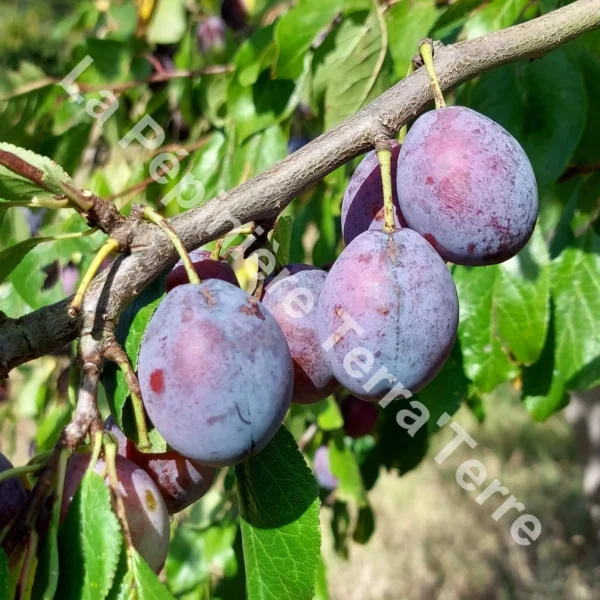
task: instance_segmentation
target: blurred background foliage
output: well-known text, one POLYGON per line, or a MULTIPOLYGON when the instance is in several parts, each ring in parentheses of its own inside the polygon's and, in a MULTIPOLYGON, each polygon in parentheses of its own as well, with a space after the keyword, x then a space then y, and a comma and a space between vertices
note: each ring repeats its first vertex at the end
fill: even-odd
MULTIPOLYGON (((435 425, 411 438, 396 426, 393 407, 381 412, 377 433, 357 440, 344 439, 338 397, 312 407, 294 407, 286 423, 298 439, 313 422, 319 429, 306 451, 309 457, 320 444, 329 444, 340 487, 336 495, 323 494, 324 556, 316 598, 593 598, 598 579, 594 533, 590 533, 570 434, 559 412, 568 403, 568 390, 590 388, 600 383, 600 260, 599 256, 600 116, 593 103, 600 94, 600 34, 586 35, 539 60, 514 63, 485 74, 448 94, 448 102, 470 106, 504 125, 522 144, 534 165, 540 192, 540 219, 533 239, 517 258, 485 269, 453 268, 461 305, 459 339, 445 370, 418 396, 435 415, 459 412, 499 475, 515 477, 515 493, 547 527, 535 550, 507 549, 507 527, 477 513, 471 500, 460 499, 450 468, 433 466, 430 457, 441 444, 435 425), (422 469, 398 479, 423 461, 422 469), (330 565, 328 593, 324 564, 330 565)), ((405 0, 377 3, 367 0, 224 0, 123 0, 69 1, 0 0, 0 139, 49 156, 67 170, 78 183, 128 211, 132 202, 149 202, 170 216, 184 210, 175 200, 163 208, 159 201, 189 173, 205 185, 204 202, 260 173, 361 108, 404 77, 419 40, 427 35, 451 44, 529 20, 565 4, 557 0, 405 0), (75 82, 85 101, 102 100, 101 90, 110 90, 118 99, 118 109, 101 125, 56 84, 88 54, 94 61, 75 82), (123 149, 118 142, 147 113, 167 132, 161 149, 151 152, 134 142, 123 149), (179 172, 164 185, 150 179, 149 163, 161 151, 186 150, 179 172)), ((70 295, 104 235, 48 241, 42 239, 81 230, 86 226, 71 210, 0 209, 0 310, 14 318, 70 295), (6 249, 30 238, 36 240, 16 255, 6 249)), ((169 588, 179 598, 243 598, 243 566, 231 481, 227 478, 173 525, 173 542, 166 571, 169 588)), ((51 447, 71 414, 73 399, 69 384, 72 350, 67 348, 17 369, 0 392, 0 447, 19 462, 51 447)), ((289 261, 326 266, 341 252, 340 203, 357 160, 336 171, 295 200, 283 213, 290 218, 289 261)), ((251 289, 254 276, 251 266, 236 264, 239 277, 251 289)))

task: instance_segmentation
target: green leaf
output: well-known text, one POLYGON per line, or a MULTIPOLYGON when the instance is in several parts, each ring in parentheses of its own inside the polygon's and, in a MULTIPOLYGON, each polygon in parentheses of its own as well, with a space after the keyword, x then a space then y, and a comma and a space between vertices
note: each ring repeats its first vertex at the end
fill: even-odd
POLYGON ((274 240, 278 243, 275 251, 277 262, 282 266, 289 263, 289 258, 293 225, 292 217, 288 215, 281 215, 276 222, 274 232, 274 240))
POLYGON ((323 79, 327 80, 325 95, 325 128, 330 129, 360 109, 365 103, 375 84, 383 66, 387 48, 387 32, 384 21, 379 18, 376 11, 371 11, 365 21, 359 25, 355 20, 357 13, 344 20, 337 35, 335 49, 315 75, 315 79, 323 79))
POLYGON ((134 548, 129 551, 128 569, 122 580, 115 581, 116 594, 111 594, 111 599, 118 600, 174 600, 174 598, 168 590, 160 581, 157 576, 138 553, 134 548))
POLYGON ((325 563, 323 558, 321 554, 317 570, 317 574, 314 600, 329 600, 329 596, 327 580, 327 572, 325 563))
POLYGON ((8 560, 4 551, 0 547, 0 599, 4 600, 4 599, 8 600, 10 596, 9 593, 9 577, 8 560))
POLYGON ((515 257, 500 265, 500 274, 496 283, 495 292, 497 333, 499 337, 519 363, 532 365, 539 357, 543 348, 549 320, 550 302, 550 279, 548 250, 540 229, 537 227, 532 238, 525 248, 515 257))
POLYGON ((430 417, 428 423, 429 429, 432 433, 438 430, 437 419, 445 413, 452 415, 457 412, 463 401, 467 398, 469 381, 465 375, 462 354, 459 341, 457 340, 448 359, 439 374, 422 390, 418 394, 416 399, 424 404, 430 412, 430 417))
MULTIPOLYGON (((137 362, 142 341, 149 322, 165 295, 165 280, 161 277, 156 280, 145 289, 124 312, 119 322, 116 332, 117 341, 122 345, 134 370, 137 370, 137 362)), ((114 363, 108 363, 103 370, 103 383, 112 412, 118 424, 130 439, 136 439, 132 411, 125 412, 124 409, 129 398, 129 388, 122 372, 114 363)), ((151 429, 150 436, 153 452, 166 452, 166 444, 159 435, 151 433, 155 430, 151 429)))
POLYGON ((553 262, 551 269, 552 293, 556 311, 555 319, 556 333, 555 367, 562 381, 568 386, 573 385, 574 380, 585 378, 591 386, 600 376, 600 367, 598 363, 600 354, 600 238, 594 232, 590 232, 563 251, 553 262))
POLYGON ((472 10, 482 4, 485 0, 458 0, 452 3, 448 7, 439 17, 432 28, 431 32, 431 36, 437 39, 444 38, 463 26, 472 10))
POLYGON ((434 0, 402 0, 391 5, 385 13, 385 18, 389 34, 389 50, 394 63, 394 72, 397 78, 404 78, 409 65, 414 55, 418 53, 418 45, 421 39, 425 38, 436 20, 438 12, 434 0))
POLYGON ((459 295, 460 318, 458 333, 462 349, 465 373, 476 385, 479 390, 484 393, 493 391, 499 384, 517 377, 518 369, 509 359, 503 349, 494 326, 494 319, 496 304, 494 293, 500 273, 500 268, 496 265, 484 268, 455 267, 453 274, 459 295))
POLYGON ((55 240, 51 237, 47 238, 39 238, 32 238, 11 246, 0 252, 0 283, 4 282, 33 248, 35 248, 38 244, 55 240))
POLYGON ((59 545, 61 561, 61 574, 57 598, 80 598, 84 600, 103 600, 111 589, 117 568, 122 544, 120 525, 111 507, 109 490, 102 478, 92 470, 84 475, 59 534, 59 545))
POLYGON ((341 9, 343 3, 338 0, 300 0, 292 9, 287 11, 279 20, 275 28, 275 38, 279 51, 276 64, 274 68, 274 76, 279 79, 295 79, 303 72, 304 57, 318 34, 325 29, 341 9))
POLYGON ((350 441, 346 442, 343 434, 337 434, 330 440, 328 445, 329 451, 329 459, 331 472, 338 481, 338 486, 336 489, 336 497, 342 501, 351 501, 355 502, 360 506, 366 506, 367 503, 365 491, 356 457, 352 451, 350 441))
POLYGON ((342 415, 339 407, 333 396, 332 396, 314 405, 314 409, 317 414, 317 424, 320 429, 324 431, 332 431, 342 428, 344 423, 342 415))
POLYGON ((238 528, 236 524, 229 524, 223 523, 200 531, 184 524, 178 527, 170 546, 166 566, 168 584, 170 589, 174 594, 179 595, 192 591, 204 582, 210 580, 211 574, 216 572, 223 573, 223 577, 230 577, 235 575, 237 571, 237 563, 233 546, 238 528))
MULTIPOLYGON (((10 171, 5 167, 0 165, 0 201, 12 201, 29 202, 53 198, 53 194, 42 189, 27 179, 10 171)), ((0 149, 14 154, 43 172, 51 175, 55 179, 65 183, 71 183, 71 179, 63 169, 49 158, 11 144, 0 142, 0 149)))
POLYGON ((156 5, 153 10, 146 34, 148 41, 155 44, 177 44, 183 37, 186 30, 186 13, 184 0, 156 0, 156 5))
POLYGON ((235 467, 241 517, 241 528, 247 579, 248 600, 264 600, 285 598, 289 600, 309 600, 313 598, 317 567, 320 554, 319 493, 315 480, 291 434, 283 426, 269 444, 261 453, 235 467))
POLYGON ((479 81, 466 87, 467 92, 460 96, 460 102, 486 115, 506 128, 523 146, 533 166, 540 186, 553 182, 561 175, 577 148, 586 124, 587 100, 583 78, 577 63, 564 50, 560 49, 541 59, 531 62, 519 62, 489 72, 482 76, 479 81))
POLYGON ((370 505, 367 505, 360 508, 353 533, 353 539, 356 543, 363 544, 367 544, 375 530, 375 515, 370 505))
POLYGON ((476 12, 471 18, 467 20, 463 31, 468 39, 478 37, 497 30, 506 28, 516 23, 530 0, 493 0, 481 10, 476 12))
POLYGON ((273 38, 273 26, 258 28, 242 45, 235 57, 236 74, 242 86, 252 86, 257 80, 260 73, 271 65, 277 56, 277 47, 273 38))

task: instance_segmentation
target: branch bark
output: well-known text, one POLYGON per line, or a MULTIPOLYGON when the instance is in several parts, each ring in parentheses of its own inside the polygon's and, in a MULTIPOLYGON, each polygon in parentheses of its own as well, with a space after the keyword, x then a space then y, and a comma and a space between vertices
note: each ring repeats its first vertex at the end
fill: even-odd
MULTIPOLYGON (((241 223, 272 219, 299 194, 348 161, 374 147, 377 142, 394 136, 405 123, 420 113, 432 98, 429 80, 423 67, 397 84, 355 115, 294 153, 269 170, 200 207, 172 219, 172 226, 189 251, 221 236, 241 223)), ((526 23, 448 47, 436 45, 435 66, 442 89, 447 90, 492 69, 516 60, 538 58, 579 35, 600 27, 600 0, 579 0, 570 5, 526 23)), ((173 246, 162 231, 141 223, 132 234, 130 255, 120 258, 108 273, 103 273, 94 280, 86 297, 85 312, 96 316, 82 331, 113 329, 122 309, 154 279, 176 262, 177 256, 173 246)), ((76 337, 78 326, 67 315, 68 300, 14 321, 4 318, 0 328, 0 379, 17 365, 42 355, 76 337)))

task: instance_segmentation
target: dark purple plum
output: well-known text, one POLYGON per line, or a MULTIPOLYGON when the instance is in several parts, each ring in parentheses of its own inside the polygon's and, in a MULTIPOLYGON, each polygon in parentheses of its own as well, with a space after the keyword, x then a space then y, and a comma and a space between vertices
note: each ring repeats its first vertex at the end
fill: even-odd
MULTIPOLYGON (((342 204, 341 213, 342 232, 345 243, 348 244, 360 234, 370 229, 382 231, 384 222, 383 192, 380 166, 376 152, 372 151, 366 155, 353 174, 346 189, 342 204)), ((394 216, 397 227, 404 226, 405 222, 400 211, 396 189, 396 170, 401 147, 397 142, 393 142, 392 159, 392 173, 393 199, 395 212, 394 216)))
POLYGON ((320 297, 317 315, 319 337, 337 380, 354 395, 364 400, 378 401, 393 389, 405 388, 414 394, 428 383, 438 372, 447 358, 455 339, 458 320, 458 302, 456 289, 448 268, 430 244, 414 231, 404 228, 390 234, 371 230, 362 234, 346 247, 330 271, 320 297))
POLYGON ((292 401, 301 404, 309 404, 317 402, 331 395, 339 387, 328 362, 325 358, 318 339, 316 321, 317 303, 327 275, 325 271, 309 265, 299 264, 292 264, 286 266, 276 278, 267 281, 262 300, 280 326, 287 340, 294 367, 294 390, 292 401))
POLYGON ((118 440, 119 446, 119 454, 136 464, 149 474, 157 486, 167 507, 169 514, 174 514, 183 510, 204 496, 211 486, 215 477, 216 469, 185 458, 178 453, 173 451, 162 453, 143 453, 137 450, 133 441, 128 439, 110 416, 104 424, 105 430, 112 432, 118 440))
POLYGON ((237 287, 217 279, 211 279, 199 285, 189 284, 179 286, 167 295, 152 317, 142 342, 139 358, 139 378, 145 407, 154 425, 172 448, 186 457, 213 466, 233 465, 259 452, 271 439, 279 428, 289 407, 293 389, 293 366, 286 339, 275 319, 262 304, 237 287))
POLYGON ((333 490, 338 487, 338 479, 331 473, 329 457, 329 450, 327 446, 320 446, 315 452, 313 459, 313 471, 316 479, 322 489, 333 490))
POLYGON ((249 0, 222 0, 221 9, 221 16, 227 25, 234 30, 239 31, 243 30, 247 27, 249 15, 249 0))
POLYGON ((408 225, 427 239, 446 261, 471 266, 495 264, 506 260, 517 254, 530 238, 536 224, 538 205, 537 185, 530 161, 521 146, 505 129, 485 116, 465 107, 450 107, 425 113, 415 122, 405 139, 398 162, 397 183, 400 207, 408 225))
MULTIPOLYGON (((227 261, 223 259, 216 260, 211 257, 211 252, 204 250, 197 250, 190 253, 190 257, 197 273, 201 281, 213 279, 219 279, 239 287, 239 283, 234 271, 227 261)), ((179 261, 166 277, 166 288, 168 292, 177 286, 189 283, 189 279, 182 261, 179 261)))
POLYGON ((214 16, 208 16, 199 22, 196 30, 199 50, 203 54, 208 54, 211 52, 220 52, 224 50, 225 46, 225 22, 220 17, 214 16))
POLYGON ((373 433, 377 427, 379 416, 379 408, 373 403, 364 401, 352 395, 346 398, 342 405, 342 414, 344 421, 344 430, 347 435, 355 439, 373 433))
MULTIPOLYGON (((168 551, 170 535, 170 524, 168 512, 157 487, 148 474, 134 463, 118 455, 116 463, 119 486, 124 503, 127 520, 131 533, 133 545, 154 571, 159 572, 163 567, 168 551)), ((73 455, 67 466, 61 511, 61 520, 65 519, 74 497, 89 464, 91 456, 89 453, 73 455)), ((105 481, 108 486, 109 481, 104 460, 100 458, 95 467, 96 472, 105 476, 105 481)))
MULTIPOLYGON (((27 493, 24 486, 19 477, 12 477, 0 482, 0 531, 2 531, 14 518, 19 512, 27 499, 27 493)), ((4 455, 0 453, 0 473, 13 468, 12 464, 4 455)))

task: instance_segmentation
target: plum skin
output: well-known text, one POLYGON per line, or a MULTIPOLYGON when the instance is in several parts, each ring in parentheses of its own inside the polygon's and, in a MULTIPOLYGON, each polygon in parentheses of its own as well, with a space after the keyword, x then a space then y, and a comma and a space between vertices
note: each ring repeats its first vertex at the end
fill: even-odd
POLYGON ((213 483, 216 473, 216 469, 187 459, 174 451, 168 451, 164 453, 145 453, 138 451, 133 441, 129 440, 110 416, 105 422, 104 429, 113 433, 118 441, 118 453, 140 467, 151 477, 158 488, 165 503, 169 514, 175 514, 190 506, 205 495, 213 483))
MULTIPOLYGON (((27 493, 24 486, 19 477, 15 476, 0 482, 0 532, 15 518, 27 500, 27 493)), ((12 463, 0 452, 0 473, 13 468, 12 463)))
MULTIPOLYGON (((223 259, 216 260, 212 258, 210 251, 204 250, 196 250, 189 253, 195 270, 201 281, 217 278, 239 287, 239 283, 234 271, 227 261, 223 259)), ((180 260, 166 276, 166 286, 167 292, 180 285, 189 284, 189 279, 182 261, 180 260)))
POLYGON ((347 435, 355 439, 371 434, 376 429, 379 418, 379 411, 376 405, 372 403, 364 401, 351 395, 346 398, 342 404, 341 409, 344 422, 344 430, 347 435))
POLYGON ((456 336, 458 321, 458 299, 455 285, 448 269, 433 247, 414 231, 405 228, 389 233, 370 230, 362 234, 347 246, 331 269, 320 297, 317 313, 319 336, 337 381, 354 395, 361 399, 375 402, 381 400, 388 392, 404 388, 414 394, 425 386, 439 371, 448 357, 456 336), (387 373, 391 380, 375 376, 387 373))
MULTIPOLYGON (((151 568, 158 573, 164 565, 168 551, 170 538, 170 523, 167 510, 158 489, 148 474, 132 462, 118 455, 116 459, 116 464, 119 486, 124 503, 126 515, 134 546, 151 568)), ((77 454, 70 459, 66 471, 61 510, 61 522, 65 519, 73 499, 90 462, 91 454, 77 454)), ((101 475, 106 473, 106 465, 103 459, 99 459, 95 466, 95 471, 101 475)), ((104 482, 109 485, 107 473, 104 482)))
POLYGON ((321 488, 332 491, 337 488, 339 483, 336 477, 332 473, 330 468, 329 449, 327 446, 320 446, 315 452, 313 458, 313 470, 315 477, 321 488))
POLYGON ((262 302, 269 309, 281 328, 287 340, 294 367, 294 389, 292 401, 301 404, 310 404, 320 401, 334 393, 338 386, 318 340, 316 321, 316 309, 319 297, 327 276, 326 272, 313 266, 301 264, 291 264, 284 267, 278 276, 267 281, 263 294, 262 302))
POLYGON ((144 404, 152 422, 170 446, 185 457, 216 467, 233 465, 259 452, 272 438, 282 423, 290 404, 293 388, 293 366, 286 339, 277 322, 263 305, 240 289, 213 278, 199 285, 188 284, 177 287, 167 295, 152 317, 141 345, 138 373, 144 404))
POLYGON ((537 218, 538 201, 536 180, 530 161, 519 143, 501 126, 488 118, 468 108, 453 106, 425 113, 417 120, 409 131, 400 153, 397 172, 397 185, 400 207, 409 227, 424 236, 438 251, 444 260, 467 266, 490 265, 505 261, 518 253, 531 237, 537 218))
MULTIPOLYGON (((342 203, 341 214, 341 224, 344 241, 347 245, 359 235, 370 229, 382 231, 384 222, 383 193, 381 171, 378 158, 375 149, 366 155, 354 172, 347 186, 342 203)), ((396 171, 401 147, 396 141, 392 141, 392 186, 395 226, 400 227, 406 225, 400 209, 398 198, 396 180, 396 171)))

